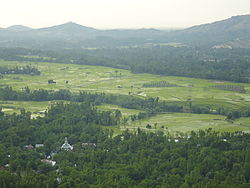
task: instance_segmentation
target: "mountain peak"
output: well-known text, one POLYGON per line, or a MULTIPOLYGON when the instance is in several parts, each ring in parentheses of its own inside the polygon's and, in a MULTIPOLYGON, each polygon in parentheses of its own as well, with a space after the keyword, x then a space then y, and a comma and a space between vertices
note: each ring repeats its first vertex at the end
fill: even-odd
POLYGON ((70 21, 64 24, 71 24, 76 25, 74 24, 80 25, 72 21, 70 21))
MULTIPOLYGON (((83 26, 79 24, 72 21, 68 21, 70 22, 67 22, 63 24, 61 24, 61 25, 65 25, 76 26, 76 25, 79 26, 83 26)), ((84 25, 83 27, 85 27, 84 25)), ((60 26, 60 25, 59 25, 59 26, 60 26)))
POLYGON ((78 33, 83 32, 90 32, 97 31, 96 29, 89 27, 83 26, 74 22, 70 21, 68 22, 63 24, 50 27, 46 28, 42 28, 41 30, 52 31, 60 31, 68 33, 74 32, 78 33))

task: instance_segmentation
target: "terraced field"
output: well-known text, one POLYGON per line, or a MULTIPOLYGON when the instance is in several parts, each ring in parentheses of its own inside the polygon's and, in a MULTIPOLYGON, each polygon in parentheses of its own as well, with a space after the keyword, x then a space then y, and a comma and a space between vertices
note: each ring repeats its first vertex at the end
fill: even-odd
MULTIPOLYGON (((74 92, 78 92, 82 90, 93 92, 103 92, 107 93, 131 95, 143 97, 158 97, 162 100, 171 101, 184 101, 191 100, 193 105, 207 105, 215 109, 220 107, 232 109, 250 108, 250 84, 234 83, 212 80, 167 76, 163 76, 147 74, 132 74, 130 71, 105 67, 95 66, 88 66, 68 64, 21 62, 14 62, 0 61, 0 66, 6 66, 10 67, 19 66, 32 65, 41 71, 41 76, 21 75, 17 75, 13 74, 5 75, 0 80, 0 87, 10 86, 17 90, 21 89, 27 86, 31 89, 39 89, 41 88, 49 90, 68 89, 74 92), (228 85, 240 85, 245 87, 246 93, 242 93, 222 90, 211 87, 219 84, 228 85), (143 87, 143 84, 151 82, 158 82, 165 81, 180 87, 143 87), (54 80, 57 84, 48 84, 48 80, 54 80)), ((148 119, 132 122, 126 125, 122 125, 120 129, 129 128, 133 129, 137 127, 145 128, 145 124, 153 124, 157 123, 156 127, 152 126, 152 130, 158 130, 162 125, 170 131, 179 131, 184 132, 201 128, 207 128, 212 127, 216 130, 229 131, 241 130, 245 131, 249 130, 250 120, 249 118, 240 119, 234 122, 225 121, 225 117, 221 116, 211 115, 185 114, 160 114, 148 119)), ((49 102, 24 102, 0 101, 0 105, 6 113, 18 112, 20 108, 24 107, 35 114, 46 109, 50 105, 49 102)), ((139 113, 139 111, 126 109, 122 109, 118 106, 102 105, 99 109, 114 109, 118 108, 122 111, 124 116, 128 116, 134 113, 139 113)))

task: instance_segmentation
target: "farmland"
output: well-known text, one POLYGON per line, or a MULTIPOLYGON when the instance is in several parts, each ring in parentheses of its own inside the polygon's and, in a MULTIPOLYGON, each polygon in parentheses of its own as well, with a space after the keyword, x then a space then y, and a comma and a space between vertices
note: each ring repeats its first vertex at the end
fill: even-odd
MULTIPOLYGON (((36 68, 42 73, 39 75, 5 74, 0 80, 1 82, 0 87, 10 86, 16 90, 20 90, 28 86, 31 90, 40 89, 52 90, 67 89, 73 92, 85 91, 102 93, 119 94, 137 96, 142 98, 151 97, 157 97, 161 100, 172 102, 178 101, 180 102, 187 101, 191 101, 193 105, 209 106, 212 110, 218 108, 222 108, 236 110, 244 108, 246 109, 250 107, 250 84, 237 83, 181 77, 165 76, 146 74, 133 74, 127 70, 96 66, 91 66, 67 64, 43 63, 21 62, 15 62, 1 61, 0 66, 10 67, 21 66, 31 66, 36 68), (233 91, 219 90, 213 86, 226 85, 234 86, 244 86, 246 93, 241 93, 233 91), (143 87, 143 84, 152 83, 165 83, 169 83, 169 87, 143 87), (52 80, 57 83, 48 84, 48 80, 52 80)), ((227 121, 225 116, 201 114, 184 114, 171 113, 169 114, 160 114, 146 119, 129 122, 125 125, 120 126, 121 129, 132 129, 139 127, 148 130, 145 124, 153 124, 151 131, 159 130, 162 125, 170 131, 174 132, 178 131, 183 132, 188 132, 192 130, 204 129, 212 127, 216 130, 225 131, 235 131, 240 130, 245 131, 249 130, 250 119, 246 118, 241 118, 232 122, 227 121), (153 126, 156 122, 157 126, 153 126)), ((51 102, 9 101, 1 101, 0 105, 6 113, 18 113, 21 108, 25 108, 29 111, 33 112, 34 116, 41 111, 46 110, 51 102)), ((140 113, 140 111, 122 108, 106 104, 97 107, 101 110, 105 110, 120 109, 124 116, 127 116, 140 113)))

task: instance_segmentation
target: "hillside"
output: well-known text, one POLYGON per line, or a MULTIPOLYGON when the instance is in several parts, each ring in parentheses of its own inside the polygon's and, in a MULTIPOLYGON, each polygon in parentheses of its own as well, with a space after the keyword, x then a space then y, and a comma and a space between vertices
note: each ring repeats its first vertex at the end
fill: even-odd
POLYGON ((98 32, 98 30, 90 27, 86 27, 73 22, 69 22, 64 24, 63 24, 45 28, 38 29, 36 30, 32 33, 30 34, 36 35, 42 37, 48 37, 52 39, 54 38, 58 38, 62 40, 69 38, 67 37, 74 38, 84 38, 91 37, 95 36, 98 32))
POLYGON ((216 45, 227 42, 237 40, 246 40, 250 38, 250 15, 243 15, 241 16, 234 16, 228 19, 211 23, 195 26, 179 31, 171 33, 171 37, 178 41, 184 41, 190 44, 195 44, 196 46, 205 45, 211 46, 216 45))
MULTIPOLYGON (((36 29, 32 29, 25 26, 16 25, 5 29, 0 29, 0 47, 21 47, 41 49, 45 48, 48 49, 58 49, 95 48, 115 48, 123 46, 127 46, 140 45, 150 43, 156 44, 166 42, 177 42, 187 44, 190 46, 205 46, 212 47, 216 45, 221 45, 228 42, 232 42, 241 40, 241 44, 246 40, 249 40, 250 32, 250 15, 245 15, 241 16, 234 16, 228 19, 207 24, 200 25, 181 30, 167 31, 163 31, 151 28, 149 29, 125 29, 99 30, 94 28, 88 27, 72 22, 45 28, 36 29)), ((242 47, 241 45, 230 45, 233 47, 242 47)), ((250 45, 244 45, 247 49, 250 45)))
POLYGON ((207 24, 200 25, 191 27, 184 30, 183 31, 187 33, 198 33, 217 34, 223 34, 227 33, 236 34, 243 34, 243 31, 245 34, 249 34, 250 32, 250 15, 244 15, 242 16, 234 16, 228 19, 211 23, 207 24))

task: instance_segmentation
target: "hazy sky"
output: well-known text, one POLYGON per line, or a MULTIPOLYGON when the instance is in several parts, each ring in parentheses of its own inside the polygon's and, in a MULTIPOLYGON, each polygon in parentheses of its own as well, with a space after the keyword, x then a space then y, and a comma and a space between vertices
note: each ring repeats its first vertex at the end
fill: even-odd
POLYGON ((82 25, 98 28, 148 28, 152 27, 157 28, 184 27, 225 19, 235 15, 250 14, 250 0, 0 0, 0 27, 5 27, 18 24, 24 25, 35 28, 50 26, 64 23, 70 21, 76 22, 82 25))

